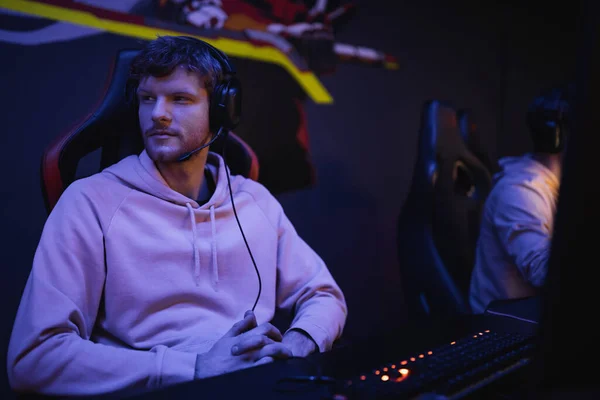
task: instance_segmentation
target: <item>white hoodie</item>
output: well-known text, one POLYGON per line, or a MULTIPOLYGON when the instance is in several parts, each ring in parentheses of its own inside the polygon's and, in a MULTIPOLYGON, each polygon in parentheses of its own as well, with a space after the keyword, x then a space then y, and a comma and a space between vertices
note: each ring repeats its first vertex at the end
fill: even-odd
MULTIPOLYGON (((206 204, 201 205, 173 190, 167 184, 145 151, 139 156, 130 156, 100 173, 75 182, 67 188, 46 223, 15 321, 8 352, 8 375, 12 389, 54 395, 88 395, 135 387, 157 388, 193 379, 196 355, 205 352, 252 307, 258 292, 257 275, 234 217, 223 159, 210 152, 207 165, 216 181, 216 189, 206 204)), ((321 259, 297 234, 278 202, 261 184, 239 176, 231 176, 231 185, 237 213, 262 278, 262 292, 254 313, 259 324, 272 319, 276 309, 289 310, 295 315, 290 327, 305 330, 323 352, 329 349, 344 327, 347 312, 344 296, 321 259)))
POLYGON ((502 158, 499 163, 502 169, 495 177, 495 185, 486 202, 483 213, 481 229, 476 252, 476 259, 471 279, 470 296, 470 305, 474 313, 482 313, 492 300, 521 298, 536 295, 546 276, 554 218, 558 196, 559 182, 555 174, 528 154, 523 156, 502 158))

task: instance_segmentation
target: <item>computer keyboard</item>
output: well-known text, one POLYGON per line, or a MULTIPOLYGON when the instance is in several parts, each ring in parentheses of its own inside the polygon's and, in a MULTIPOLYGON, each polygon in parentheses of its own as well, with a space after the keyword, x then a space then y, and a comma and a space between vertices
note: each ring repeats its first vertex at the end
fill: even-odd
POLYGON ((422 351, 404 358, 391 360, 346 381, 345 385, 346 391, 350 398, 359 399, 365 398, 374 399, 385 399, 390 398, 399 399, 415 397, 422 393, 431 392, 442 394, 450 398, 459 398, 503 376, 512 371, 529 363, 534 344, 533 335, 513 333, 485 331, 474 333, 438 347, 422 351))

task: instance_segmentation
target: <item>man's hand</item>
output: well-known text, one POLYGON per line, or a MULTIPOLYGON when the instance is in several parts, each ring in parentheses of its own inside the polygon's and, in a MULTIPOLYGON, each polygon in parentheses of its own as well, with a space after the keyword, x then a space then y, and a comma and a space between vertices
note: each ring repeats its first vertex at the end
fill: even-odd
POLYGON ((195 378, 200 379, 254 366, 278 359, 284 359, 292 356, 292 352, 281 342, 282 336, 279 330, 269 323, 265 323, 258 326, 253 311, 247 311, 243 320, 236 323, 222 338, 218 340, 208 352, 198 355, 196 361, 195 378))
POLYGON ((315 342, 306 334, 299 330, 292 329, 287 332, 283 338, 282 343, 288 347, 292 351, 293 356, 300 357, 305 357, 310 354, 317 350, 317 346, 315 342))

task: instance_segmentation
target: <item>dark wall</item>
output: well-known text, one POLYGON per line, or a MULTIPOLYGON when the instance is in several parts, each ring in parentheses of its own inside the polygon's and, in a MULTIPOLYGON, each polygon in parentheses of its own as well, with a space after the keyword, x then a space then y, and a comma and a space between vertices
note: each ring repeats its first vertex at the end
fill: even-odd
MULTIPOLYGON (((415 160, 420 109, 425 100, 437 98, 471 109, 481 132, 484 146, 496 157, 528 150, 530 145, 523 122, 523 113, 529 101, 541 87, 571 79, 575 63, 575 11, 517 5, 473 4, 459 1, 449 3, 431 0, 391 6, 385 0, 362 1, 360 11, 348 30, 338 35, 338 40, 381 49, 398 56, 402 68, 397 72, 351 65, 340 65, 335 75, 321 79, 335 98, 335 105, 316 105, 309 100, 305 103, 312 156, 318 181, 314 188, 277 195, 298 231, 323 257, 346 294, 350 312, 346 332, 349 338, 365 338, 398 326, 404 319, 402 292, 395 247, 395 224, 408 190, 415 160)), ((0 168, 3 172, 2 205, 3 269, 5 273, 2 283, 4 325, 0 331, 1 383, 6 392, 5 354, 12 323, 46 216, 40 190, 39 164, 44 147, 76 117, 87 112, 102 92, 111 58, 119 48, 133 44, 131 39, 105 34, 66 43, 35 47, 20 47, 0 42, 0 58, 11 61, 0 63, 0 84, 2 123, 0 168)))
POLYGON ((489 4, 476 6, 460 1, 445 6, 433 0, 385 8, 382 1, 364 2, 361 12, 349 31, 339 36, 339 40, 387 49, 399 56, 401 72, 370 71, 361 67, 341 66, 334 77, 323 81, 335 96, 336 104, 329 107, 307 104, 313 157, 318 173, 318 185, 313 190, 279 196, 285 207, 299 229, 326 259, 348 295, 350 310, 348 332, 362 337, 394 325, 403 318, 401 284, 396 257, 395 224, 408 190, 415 161, 420 110, 426 99, 438 98, 471 110, 481 133, 483 145, 495 158, 530 150, 531 144, 524 123, 524 113, 530 100, 542 87, 571 79, 575 65, 575 11, 547 9, 545 16, 529 17, 537 8, 522 8, 489 4))

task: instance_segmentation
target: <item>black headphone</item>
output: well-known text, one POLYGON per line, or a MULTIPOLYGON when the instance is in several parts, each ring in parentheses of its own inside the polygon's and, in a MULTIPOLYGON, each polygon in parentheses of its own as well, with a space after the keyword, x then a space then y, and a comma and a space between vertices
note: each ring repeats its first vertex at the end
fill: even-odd
POLYGON ((550 153, 554 154, 559 153, 564 149, 566 141, 569 135, 570 122, 570 101, 572 101, 573 87, 569 86, 565 89, 559 88, 555 88, 546 93, 536 97, 531 104, 527 113, 527 122, 532 138, 535 152, 550 153))

